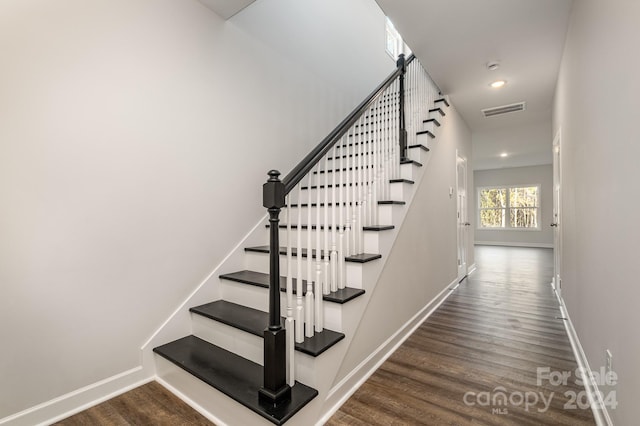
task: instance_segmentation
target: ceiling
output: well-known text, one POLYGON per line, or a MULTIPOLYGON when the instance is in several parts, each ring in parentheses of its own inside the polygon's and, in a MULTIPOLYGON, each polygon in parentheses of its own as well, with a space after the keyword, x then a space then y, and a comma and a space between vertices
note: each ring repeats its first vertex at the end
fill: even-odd
POLYGON ((553 96, 563 49, 572 0, 376 0, 445 95, 446 93, 473 132, 473 169, 482 169, 551 163, 551 111, 553 96), (510 104, 526 101, 526 110, 484 119, 481 109, 510 104), (488 85, 494 80, 506 80, 507 84, 502 89, 493 89, 488 85), (497 60, 501 65, 496 71, 488 71, 486 63, 497 60), (510 155, 506 158, 499 157, 502 151, 510 155))
POLYGON ((198 0, 203 4, 216 13, 224 19, 228 19, 242 10, 254 2, 256 0, 198 0))

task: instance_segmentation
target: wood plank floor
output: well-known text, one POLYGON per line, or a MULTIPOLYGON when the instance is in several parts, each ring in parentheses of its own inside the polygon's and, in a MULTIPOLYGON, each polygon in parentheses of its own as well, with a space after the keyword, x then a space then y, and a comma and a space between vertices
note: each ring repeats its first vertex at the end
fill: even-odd
MULTIPOLYGON (((545 249, 511 248, 477 246, 476 252, 477 271, 467 278, 439 309, 420 327, 338 411, 327 424, 332 425, 591 425, 595 424, 590 410, 566 408, 572 394, 579 396, 583 389, 575 384, 575 362, 555 298, 549 285, 552 274, 552 251, 545 249), (548 367, 550 372, 572 372, 566 384, 554 386, 547 379, 537 384, 537 367, 548 367), (506 404, 501 404, 500 394, 507 397, 506 404)), ((152 382, 57 423, 64 426, 93 425, 207 425, 212 424, 157 383, 152 382)))
POLYGON ((564 327, 557 301, 549 284, 552 276, 552 249, 541 249, 476 246, 477 271, 470 275, 447 300, 365 383, 326 424, 333 425, 595 425, 591 411, 572 407, 584 390, 576 384, 576 363, 564 327), (568 372, 572 375, 563 383, 551 383, 543 373, 538 385, 538 368, 548 368, 548 372, 568 372))
POLYGON ((170 426, 179 425, 208 426, 213 424, 189 406, 156 382, 151 382, 77 414, 55 424, 61 426, 94 426, 99 425, 116 426, 145 425, 170 426))

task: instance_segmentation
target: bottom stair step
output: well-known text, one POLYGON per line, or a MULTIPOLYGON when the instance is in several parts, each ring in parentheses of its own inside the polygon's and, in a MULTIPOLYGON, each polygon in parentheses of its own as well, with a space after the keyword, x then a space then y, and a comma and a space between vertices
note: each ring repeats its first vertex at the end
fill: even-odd
MULTIPOLYGON (((269 320, 268 313, 244 306, 223 300, 219 300, 189 309, 194 313, 225 324, 255 335, 259 337, 263 337, 263 332, 267 328, 269 320)), ((321 332, 316 332, 312 338, 305 337, 304 341, 300 343, 295 343, 295 349, 299 351, 315 357, 321 354, 344 338, 345 334, 325 329, 321 332)))
POLYGON ((188 336, 172 342, 155 348, 154 352, 166 359, 275 424, 280 425, 287 421, 297 412, 319 394, 316 390, 298 382, 292 387, 291 400, 276 407, 260 402, 258 392, 263 383, 263 367, 237 355, 209 343, 194 336, 188 336))

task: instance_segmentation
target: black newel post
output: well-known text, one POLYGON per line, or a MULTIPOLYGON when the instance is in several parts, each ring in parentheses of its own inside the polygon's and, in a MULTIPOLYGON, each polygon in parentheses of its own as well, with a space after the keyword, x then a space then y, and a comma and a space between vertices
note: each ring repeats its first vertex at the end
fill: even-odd
POLYGON ((285 191, 284 184, 279 180, 280 171, 272 170, 268 173, 269 177, 268 181, 263 185, 263 205, 269 211, 270 233, 270 274, 269 297, 269 325, 264 331, 264 383, 259 392, 260 401, 273 405, 290 399, 291 389, 286 380, 286 331, 281 324, 280 296, 279 279, 280 275, 279 254, 279 215, 281 208, 285 206, 285 191))
POLYGON ((401 69, 401 73, 399 77, 399 132, 400 154, 401 160, 405 160, 407 157, 407 133, 405 123, 405 91, 404 82, 406 71, 406 63, 404 54, 400 54, 397 61, 397 67, 401 69))

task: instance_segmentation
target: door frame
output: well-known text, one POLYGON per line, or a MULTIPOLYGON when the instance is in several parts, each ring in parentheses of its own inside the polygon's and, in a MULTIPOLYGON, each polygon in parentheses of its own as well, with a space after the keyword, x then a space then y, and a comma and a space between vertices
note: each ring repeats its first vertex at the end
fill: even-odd
POLYGON ((552 285, 556 292, 559 298, 561 298, 562 286, 562 281, 561 276, 562 270, 562 183, 561 150, 561 128, 558 129, 554 137, 552 146, 553 164, 553 214, 552 221, 550 225, 554 227, 554 272, 552 280, 552 285))
POLYGON ((468 274, 468 252, 467 254, 469 221, 468 208, 468 192, 467 188, 468 174, 468 166, 467 159, 460 154, 459 150, 456 150, 456 168, 455 172, 456 178, 456 214, 457 236, 457 266, 458 282, 462 281, 468 274))

